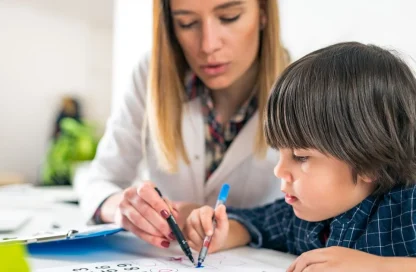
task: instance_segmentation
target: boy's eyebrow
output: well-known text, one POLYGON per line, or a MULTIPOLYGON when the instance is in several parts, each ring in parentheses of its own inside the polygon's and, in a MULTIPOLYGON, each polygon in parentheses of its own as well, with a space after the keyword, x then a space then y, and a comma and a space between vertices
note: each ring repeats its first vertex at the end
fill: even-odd
MULTIPOLYGON (((240 0, 233 0, 235 1, 230 1, 219 5, 214 8, 215 12, 217 10, 221 10, 241 5, 246 1, 240 0)), ((177 9, 179 10, 172 10, 172 15, 187 15, 194 14, 194 12, 187 10, 181 9, 177 9)))

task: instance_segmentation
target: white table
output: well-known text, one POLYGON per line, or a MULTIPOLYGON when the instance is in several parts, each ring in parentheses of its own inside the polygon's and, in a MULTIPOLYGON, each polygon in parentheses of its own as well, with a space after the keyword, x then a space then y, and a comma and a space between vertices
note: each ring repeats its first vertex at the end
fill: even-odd
MULTIPOLYGON (((106 237, 73 241, 65 246, 60 247, 43 245, 32 248, 29 259, 32 269, 49 268, 95 262, 131 260, 136 258, 140 254, 145 254, 159 255, 163 257, 181 254, 179 247, 175 244, 171 249, 165 250, 159 249, 149 245, 140 240, 129 233, 125 232, 106 237)), ((46 188, 41 190, 35 189, 40 193, 40 197, 28 192, 23 192, 18 199, 23 199, 27 193, 26 201, 12 204, 8 208, 30 211, 33 215, 31 220, 22 228, 15 233, 17 235, 27 234, 41 231, 54 230, 58 230, 52 227, 58 225, 62 230, 79 228, 85 226, 84 221, 79 210, 78 206, 61 202, 59 200, 73 200, 73 192, 68 188, 46 188), (49 191, 49 194, 55 193, 55 197, 51 195, 47 195, 49 191)), ((248 258, 268 264, 278 268, 286 269, 295 258, 294 256, 270 250, 243 247, 231 250, 242 258, 248 258)), ((10 194, 5 194, 0 189, 0 197, 3 203, 16 199, 16 194, 10 199, 10 194)))
MULTIPOLYGON (((63 266, 76 265, 86 263, 92 263, 112 261, 124 261, 136 259, 138 255, 168 257, 182 255, 179 246, 175 245, 165 251, 149 245, 128 233, 122 233, 106 237, 91 239, 82 241, 80 240, 68 247, 51 247, 49 246, 45 249, 36 249, 34 254, 30 257, 31 266, 36 269, 43 268, 53 268, 63 266)), ((254 249, 247 247, 234 249, 229 251, 240 258, 255 260, 279 268, 286 269, 294 259, 294 256, 270 250, 262 249, 254 249)))

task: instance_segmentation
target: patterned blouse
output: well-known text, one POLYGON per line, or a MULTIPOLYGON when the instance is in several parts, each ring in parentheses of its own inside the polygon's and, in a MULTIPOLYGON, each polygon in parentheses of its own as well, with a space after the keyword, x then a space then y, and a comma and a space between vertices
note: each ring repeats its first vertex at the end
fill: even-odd
POLYGON ((205 148, 206 152, 205 156, 205 167, 206 171, 205 176, 205 181, 207 181, 211 175, 217 168, 220 164, 228 148, 249 119, 253 116, 258 107, 258 101, 254 91, 252 95, 240 108, 224 125, 219 122, 219 116, 215 110, 213 101, 208 88, 204 86, 203 82, 194 74, 191 73, 187 75, 185 80, 187 97, 190 100, 200 97, 202 104, 205 126, 205 148))

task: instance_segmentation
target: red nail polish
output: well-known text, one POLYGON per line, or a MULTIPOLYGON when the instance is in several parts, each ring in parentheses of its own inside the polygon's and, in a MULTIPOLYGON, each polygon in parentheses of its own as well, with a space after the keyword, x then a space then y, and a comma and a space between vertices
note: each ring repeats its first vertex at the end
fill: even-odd
POLYGON ((162 241, 161 245, 166 248, 169 248, 170 244, 170 242, 166 241, 162 241))
POLYGON ((176 238, 172 232, 169 234, 169 238, 173 240, 176 240, 176 238))
POLYGON ((171 215, 165 210, 162 210, 161 212, 161 216, 166 219, 171 215))

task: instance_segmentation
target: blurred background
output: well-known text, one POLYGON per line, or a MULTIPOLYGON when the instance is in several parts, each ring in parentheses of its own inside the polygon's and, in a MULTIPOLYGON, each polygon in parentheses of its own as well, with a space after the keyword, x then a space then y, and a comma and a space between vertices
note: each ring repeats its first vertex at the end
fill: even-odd
MULTIPOLYGON (((127 83, 132 69, 140 57, 151 48, 152 14, 152 0, 0 0, 0 184, 21 183, 30 183, 47 185, 70 184, 76 167, 94 157, 96 147, 105 127, 105 122, 127 83)), ((356 41, 375 44, 397 50, 416 71, 416 38, 412 34, 416 25, 416 2, 411 0, 345 0, 341 1, 321 0, 280 0, 282 40, 293 61, 318 48, 340 41, 356 41)))

